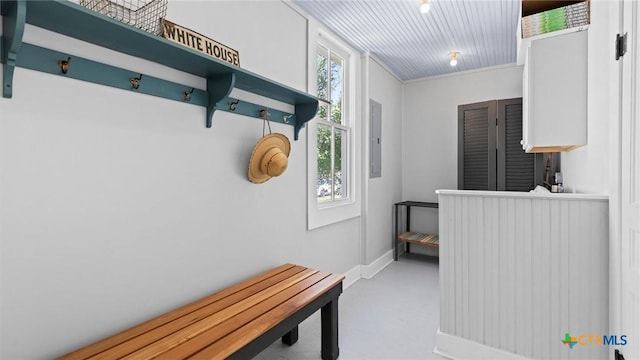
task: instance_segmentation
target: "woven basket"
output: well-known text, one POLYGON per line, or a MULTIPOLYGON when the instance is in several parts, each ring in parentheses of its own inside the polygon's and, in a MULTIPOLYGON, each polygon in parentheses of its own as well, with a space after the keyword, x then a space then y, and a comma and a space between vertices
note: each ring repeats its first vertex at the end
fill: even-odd
POLYGON ((157 35, 161 34, 161 28, 160 19, 165 17, 167 6, 167 0, 80 0, 80 5, 99 13, 106 15, 124 23, 134 26, 152 34, 157 35))

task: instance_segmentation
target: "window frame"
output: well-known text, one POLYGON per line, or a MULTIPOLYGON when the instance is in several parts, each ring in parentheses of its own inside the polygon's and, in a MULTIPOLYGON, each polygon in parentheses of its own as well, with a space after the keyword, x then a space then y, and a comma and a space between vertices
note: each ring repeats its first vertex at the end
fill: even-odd
MULTIPOLYGON (((335 50, 335 48, 329 47, 320 42, 317 47, 326 49, 330 69, 333 54, 337 56, 342 60, 343 73, 342 76, 342 90, 341 88, 343 102, 341 112, 341 123, 337 123, 331 120, 333 105, 333 96, 331 83, 327 87, 327 100, 319 98, 319 108, 326 105, 328 109, 326 121, 316 118, 318 129, 320 126, 327 127, 330 131, 330 142, 331 146, 330 159, 330 171, 331 187, 334 189, 330 192, 331 199, 324 201, 318 201, 317 204, 320 208, 333 206, 344 202, 348 202, 351 195, 351 189, 348 180, 352 176, 349 168, 351 152, 349 148, 351 132, 352 134, 351 125, 352 121, 350 111, 351 104, 348 98, 347 85, 344 80, 348 80, 349 73, 347 69, 349 68, 347 60, 348 54, 341 51, 342 49, 335 50), (336 199, 335 194, 336 149, 335 144, 337 131, 343 131, 346 136, 342 137, 341 141, 346 143, 341 146, 346 149, 346 153, 341 151, 341 154, 345 154, 341 160, 343 172, 343 179, 347 178, 347 183, 345 184, 346 196, 336 199)), ((320 50, 318 49, 316 53, 316 60, 320 50)), ((328 77, 330 82, 331 75, 329 73, 328 77)), ((318 135, 316 131, 316 142, 318 135)))
POLYGON ((327 121, 334 128, 347 130, 346 136, 341 140, 346 142, 347 156, 342 160, 348 163, 342 167, 346 169, 346 182, 347 194, 346 198, 319 202, 317 195, 318 166, 317 162, 318 146, 317 134, 319 123, 326 123, 316 118, 307 123, 307 174, 308 182, 307 191, 308 199, 307 203, 308 225, 309 230, 360 216, 361 212, 361 192, 358 186, 361 180, 361 155, 359 130, 361 112, 359 99, 356 95, 359 91, 359 77, 360 59, 358 53, 319 25, 315 20, 309 18, 308 65, 308 93, 317 96, 317 61, 319 46, 329 49, 344 59, 343 89, 344 93, 343 116, 343 125, 327 121))

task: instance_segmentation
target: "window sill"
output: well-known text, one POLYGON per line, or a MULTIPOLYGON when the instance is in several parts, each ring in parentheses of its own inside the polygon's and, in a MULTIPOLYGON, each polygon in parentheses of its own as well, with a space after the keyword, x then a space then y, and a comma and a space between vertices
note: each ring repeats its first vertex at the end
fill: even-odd
MULTIPOLYGON (((343 201, 345 202, 326 204, 319 204, 314 208, 313 206, 309 206, 308 217, 308 230, 311 230, 339 222, 358 217, 361 215, 361 210, 357 201, 343 201)), ((309 200, 315 202, 316 202, 315 197, 309 200)))

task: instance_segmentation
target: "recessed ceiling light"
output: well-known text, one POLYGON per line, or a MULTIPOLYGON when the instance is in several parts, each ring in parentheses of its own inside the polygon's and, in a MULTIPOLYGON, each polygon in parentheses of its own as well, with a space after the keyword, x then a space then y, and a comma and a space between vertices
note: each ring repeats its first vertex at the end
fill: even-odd
POLYGON ((420 8, 421 13, 425 14, 429 12, 430 9, 429 0, 421 0, 422 4, 420 8))
POLYGON ((455 66, 457 65, 457 57, 459 56, 459 52, 451 52, 447 55, 449 56, 451 60, 450 61, 450 66, 454 67, 455 66))

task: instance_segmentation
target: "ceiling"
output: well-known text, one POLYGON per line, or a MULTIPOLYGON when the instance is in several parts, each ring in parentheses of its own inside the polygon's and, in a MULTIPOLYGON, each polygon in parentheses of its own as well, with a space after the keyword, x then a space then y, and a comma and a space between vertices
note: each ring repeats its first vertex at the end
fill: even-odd
POLYGON ((379 60, 401 80, 408 80, 512 63, 516 63, 516 52, 517 24, 519 20, 520 0, 429 0, 431 9, 426 15, 420 12, 421 0, 292 0, 292 2, 360 52, 368 51, 379 60), (457 67, 450 67, 448 54, 453 51, 460 52, 457 67))

